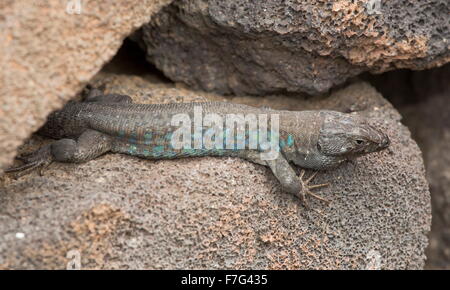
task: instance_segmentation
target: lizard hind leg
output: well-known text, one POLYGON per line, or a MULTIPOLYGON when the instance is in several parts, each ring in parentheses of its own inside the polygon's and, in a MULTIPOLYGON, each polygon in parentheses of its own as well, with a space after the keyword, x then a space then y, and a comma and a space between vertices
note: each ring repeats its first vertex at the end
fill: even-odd
POLYGON ((110 103, 132 103, 132 99, 131 97, 127 95, 113 94, 104 94, 105 86, 105 85, 100 86, 102 87, 96 88, 89 86, 85 89, 88 91, 84 93, 85 97, 84 98, 84 102, 89 102, 110 103))
POLYGON ((7 169, 5 173, 15 173, 15 177, 20 177, 32 171, 32 169, 40 168, 39 172, 42 176, 42 170, 54 161, 62 162, 77 163, 85 162, 95 158, 111 150, 112 143, 111 141, 111 137, 106 134, 94 130, 88 129, 79 136, 77 140, 65 138, 44 146, 31 154, 19 157, 24 163, 23 165, 7 169))
POLYGON ((5 173, 13 173, 15 178, 20 177, 29 173, 34 169, 39 169, 39 174, 42 175, 42 171, 54 161, 54 158, 51 152, 51 143, 41 148, 30 154, 19 156, 15 159, 21 160, 24 164, 20 166, 12 167, 5 170, 5 173))
POLYGON ((300 196, 306 206, 308 206, 308 204, 306 200, 306 196, 308 195, 329 205, 330 201, 312 192, 311 190, 331 185, 328 183, 311 185, 310 183, 314 178, 317 175, 318 171, 315 171, 309 178, 305 179, 305 170, 302 169, 300 173, 300 174, 299 178, 302 189, 300 193, 300 196))

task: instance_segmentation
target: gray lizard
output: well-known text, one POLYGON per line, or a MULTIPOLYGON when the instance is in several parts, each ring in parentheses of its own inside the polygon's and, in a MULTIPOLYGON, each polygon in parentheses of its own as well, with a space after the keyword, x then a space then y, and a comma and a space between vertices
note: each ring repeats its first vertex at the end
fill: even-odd
MULTIPOLYGON (((268 166, 279 181, 284 191, 291 193, 301 198, 306 205, 306 195, 328 202, 327 200, 310 191, 329 184, 310 185, 311 181, 319 170, 333 169, 345 161, 369 153, 379 151, 388 147, 390 142, 388 136, 380 130, 370 126, 364 118, 355 115, 326 110, 310 111, 280 111, 223 102, 157 104, 133 104, 130 96, 114 94, 104 95, 99 89, 92 89, 84 102, 70 102, 62 109, 50 114, 46 123, 37 133, 58 140, 45 146, 30 154, 18 158, 25 164, 5 170, 22 176, 34 168, 44 168, 53 161, 79 163, 91 160, 107 152, 122 153, 149 159, 168 159, 186 157, 217 156, 229 156, 242 158, 258 164, 268 166), (245 125, 246 148, 236 148, 237 140, 232 148, 208 148, 204 146, 195 148, 174 148, 172 141, 177 127, 173 125, 173 117, 184 113, 192 119, 196 107, 202 107, 202 117, 212 113, 225 120, 228 115, 277 115, 279 124, 278 140, 276 158, 261 158, 262 145, 249 150, 250 125, 245 125), (290 163, 309 169, 317 170, 308 179, 302 169, 299 178, 290 163)), ((238 127, 230 136, 237 137, 238 127)), ((273 125, 274 119, 268 122, 273 125)), ((216 136, 210 140, 215 141, 216 136)))

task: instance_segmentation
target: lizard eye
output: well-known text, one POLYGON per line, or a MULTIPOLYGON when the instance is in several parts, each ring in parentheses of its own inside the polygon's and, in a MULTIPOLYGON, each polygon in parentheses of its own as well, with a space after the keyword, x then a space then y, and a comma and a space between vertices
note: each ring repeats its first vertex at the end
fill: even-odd
POLYGON ((360 139, 356 139, 355 141, 357 145, 362 145, 366 142, 364 140, 360 139))

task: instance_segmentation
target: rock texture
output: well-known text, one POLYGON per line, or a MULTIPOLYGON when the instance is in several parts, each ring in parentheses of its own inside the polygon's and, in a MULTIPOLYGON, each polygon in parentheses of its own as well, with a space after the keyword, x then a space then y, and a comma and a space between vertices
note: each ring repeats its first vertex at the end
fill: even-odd
MULTIPOLYGON (((359 110, 361 114, 371 117, 375 125, 383 127, 392 139, 391 150, 374 154, 344 165, 337 170, 321 173, 315 182, 331 181, 332 185, 322 190, 321 194, 333 201, 330 206, 314 202, 310 204, 322 214, 305 210, 293 196, 280 192, 278 183, 267 168, 238 159, 228 158, 200 158, 159 161, 142 160, 128 156, 108 154, 84 164, 53 164, 40 177, 36 172, 17 180, 2 176, 0 192, 0 266, 4 268, 65 268, 70 261, 66 254, 72 250, 78 251, 82 268, 211 269, 365 269, 417 269, 423 267, 424 255, 430 223, 430 200, 420 151, 404 126, 400 125, 400 115, 367 83, 357 83, 335 93, 327 99, 314 98, 307 101, 275 95, 267 98, 237 97, 228 100, 236 102, 271 106, 275 108, 303 109, 326 108, 348 111, 359 110)), ((164 83, 149 78, 103 75, 97 81, 106 83, 108 90, 132 95, 136 101, 147 103, 190 101, 209 99, 218 100, 223 98, 164 83)), ((48 141, 34 136, 20 151, 28 151, 48 141)))
POLYGON ((295 0, 283 1, 274 0, 264 1, 234 0, 229 1, 215 0, 179 0, 164 9, 141 31, 149 59, 172 80, 181 81, 193 87, 228 94, 263 94, 290 91, 312 94, 322 93, 354 76, 366 71, 378 73, 399 68, 424 69, 438 66, 450 61, 450 25, 449 21, 450 5, 448 0, 418 1, 345 0, 333 1, 319 0, 299 1, 295 0))
POLYGON ((39 1, 17 0, 2 0, 0 4, 0 82, 0 171, 11 163, 17 148, 24 140, 44 122, 48 113, 61 106, 76 94, 101 68, 116 52, 124 38, 144 23, 149 21, 151 16, 171 0, 144 0, 116 1, 70 0, 66 1, 56 0, 39 1), (77 7, 78 2, 81 6, 77 7))

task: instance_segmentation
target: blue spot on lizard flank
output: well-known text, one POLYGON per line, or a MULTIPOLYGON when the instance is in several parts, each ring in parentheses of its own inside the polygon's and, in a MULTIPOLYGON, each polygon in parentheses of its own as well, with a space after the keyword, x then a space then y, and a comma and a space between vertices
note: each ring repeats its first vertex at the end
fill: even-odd
POLYGON ((160 145, 158 146, 153 147, 153 151, 156 152, 163 152, 164 150, 164 146, 160 145))
POLYGON ((144 135, 144 144, 146 145, 150 145, 152 140, 152 132, 146 132, 144 135))
POLYGON ((288 135, 287 140, 287 146, 289 146, 289 147, 294 145, 294 139, 292 135, 288 135))
POLYGON ((172 132, 168 132, 165 136, 165 138, 167 141, 171 141, 173 134, 172 132))
POLYGON ((176 152, 172 151, 168 151, 164 153, 165 157, 166 157, 170 158, 176 156, 177 154, 176 152))
POLYGON ((132 144, 132 145, 129 146, 128 152, 131 154, 132 154, 136 153, 137 149, 137 146, 132 144))
POLYGON ((195 156, 196 152, 196 150, 194 149, 182 149, 182 151, 183 153, 188 155, 195 156))

